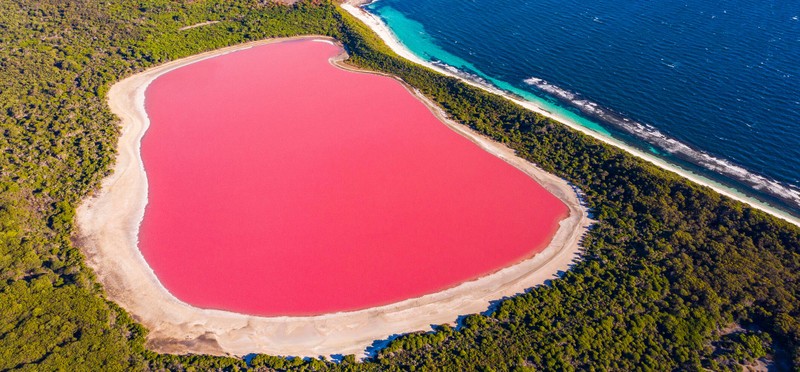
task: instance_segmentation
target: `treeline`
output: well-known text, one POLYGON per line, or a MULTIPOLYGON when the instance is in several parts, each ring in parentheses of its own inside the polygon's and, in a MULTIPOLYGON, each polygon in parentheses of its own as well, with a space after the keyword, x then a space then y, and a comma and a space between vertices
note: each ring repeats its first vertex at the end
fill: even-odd
POLYGON ((284 370, 587 370, 736 370, 761 358, 774 361, 777 368, 797 368, 800 363, 799 283, 800 271, 800 229, 694 184, 495 96, 395 57, 367 28, 325 0, 284 6, 258 1, 132 1, 78 2, 19 0, 0 0, 0 101, 3 153, 0 169, 0 369, 48 370, 62 368, 178 370, 284 370), (92 273, 83 263, 73 225, 75 207, 109 171, 119 130, 104 101, 107 88, 120 78, 153 65, 214 48, 267 37, 322 33, 342 40, 355 66, 395 74, 437 102, 456 120, 514 148, 522 156, 582 188, 598 222, 585 240, 584 259, 562 278, 500 303, 490 315, 471 315, 461 320, 458 327, 441 326, 435 331, 401 336, 363 364, 348 356, 339 363, 261 355, 242 358, 160 355, 144 349, 145 330, 114 304, 104 300, 92 273), (210 20, 221 22, 179 32, 181 27, 210 20))

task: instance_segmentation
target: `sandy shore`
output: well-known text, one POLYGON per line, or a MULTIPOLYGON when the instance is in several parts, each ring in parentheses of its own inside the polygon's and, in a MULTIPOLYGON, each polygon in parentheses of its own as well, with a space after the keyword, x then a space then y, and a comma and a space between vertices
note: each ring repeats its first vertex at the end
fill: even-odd
POLYGON ((378 17, 364 10, 360 6, 373 2, 370 0, 349 0, 341 5, 346 11, 370 27, 395 53, 408 60, 446 75, 457 78, 468 84, 501 96, 527 109, 560 122, 574 129, 599 140, 622 149, 631 154, 701 185, 706 186, 721 194, 782 219, 800 227, 800 219, 751 197, 745 195, 735 190, 681 168, 662 159, 635 148, 613 138, 607 137, 592 131, 564 117, 545 110, 532 102, 524 100, 493 87, 476 83, 465 79, 448 70, 424 60, 415 55, 403 45, 387 25, 378 17))
MULTIPOLYGON (((140 154, 140 142, 150 123, 144 109, 144 94, 148 85, 160 75, 185 65, 238 50, 290 39, 270 39, 221 49, 164 64, 118 82, 109 90, 109 104, 113 112, 121 118, 122 133, 118 146, 119 152, 113 174, 104 180, 101 190, 83 202, 78 210, 77 221, 87 262, 95 271, 109 298, 119 304, 149 329, 148 347, 159 352, 245 355, 251 353, 316 357, 337 354, 363 355, 367 347, 394 334, 430 330, 432 324, 453 323, 458 316, 486 310, 490 301, 513 295, 553 278, 561 271, 566 271, 579 254, 579 242, 591 222, 576 193, 568 183, 515 156, 512 150, 477 135, 464 126, 450 121, 440 109, 410 87, 405 86, 426 104, 450 128, 529 175, 569 206, 569 217, 561 221, 559 229, 549 246, 542 252, 520 263, 479 279, 433 294, 371 309, 307 317, 259 317, 218 310, 201 309, 182 302, 170 294, 157 279, 137 248, 138 230, 147 201, 147 180, 140 154)), ((354 70, 341 64, 344 57, 340 56, 331 60, 337 66, 354 70)), ((319 40, 332 41, 321 37, 312 37, 319 40)))

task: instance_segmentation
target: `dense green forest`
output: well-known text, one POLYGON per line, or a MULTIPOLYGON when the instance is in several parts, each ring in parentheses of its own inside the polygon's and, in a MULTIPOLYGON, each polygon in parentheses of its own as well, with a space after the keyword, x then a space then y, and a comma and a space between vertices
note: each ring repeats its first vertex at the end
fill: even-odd
POLYGON ((737 370, 760 359, 773 362, 776 369, 800 369, 800 229, 699 186, 492 95, 397 58, 368 29, 328 1, 303 1, 290 7, 257 0, 165 0, 0 0, 0 182, 0 370, 246 370, 442 370, 737 370), (598 222, 586 238, 583 260, 560 279, 494 305, 487 314, 466 316, 454 327, 443 325, 430 332, 403 335, 362 363, 349 356, 336 363, 315 359, 254 355, 243 358, 159 355, 144 348, 146 330, 119 307, 104 299, 103 291, 84 262, 72 221, 79 201, 96 189, 113 162, 119 123, 105 104, 105 92, 116 80, 154 65, 210 49, 262 38, 299 34, 322 34, 341 39, 356 66, 397 75, 439 103, 455 119, 514 148, 522 156, 582 188, 598 222), (179 28, 208 20, 221 22, 184 31, 179 28))

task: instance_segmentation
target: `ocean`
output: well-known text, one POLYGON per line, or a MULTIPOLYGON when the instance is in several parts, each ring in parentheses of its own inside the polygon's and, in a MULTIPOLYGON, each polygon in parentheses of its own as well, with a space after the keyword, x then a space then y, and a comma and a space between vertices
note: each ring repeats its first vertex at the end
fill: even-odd
POLYGON ((412 53, 480 82, 490 84, 528 100, 595 131, 644 149, 677 165, 800 217, 800 10, 800 2, 739 0, 723 1, 683 0, 620 1, 538 0, 380 0, 365 8, 380 17, 412 53))

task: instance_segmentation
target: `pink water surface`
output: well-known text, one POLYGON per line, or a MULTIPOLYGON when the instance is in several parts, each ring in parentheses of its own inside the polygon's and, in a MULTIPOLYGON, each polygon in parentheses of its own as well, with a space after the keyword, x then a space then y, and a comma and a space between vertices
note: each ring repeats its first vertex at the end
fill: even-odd
POLYGON ((141 252, 166 288, 179 299, 195 306, 259 315, 306 315, 367 308, 433 293, 511 265, 545 248, 567 211, 566 206, 523 173, 486 152, 440 123, 422 103, 391 78, 345 71, 332 66, 327 60, 340 52, 339 46, 306 40, 260 46, 191 64, 157 78, 146 91, 146 109, 151 121, 141 147, 149 184, 148 202, 139 236, 141 252))

